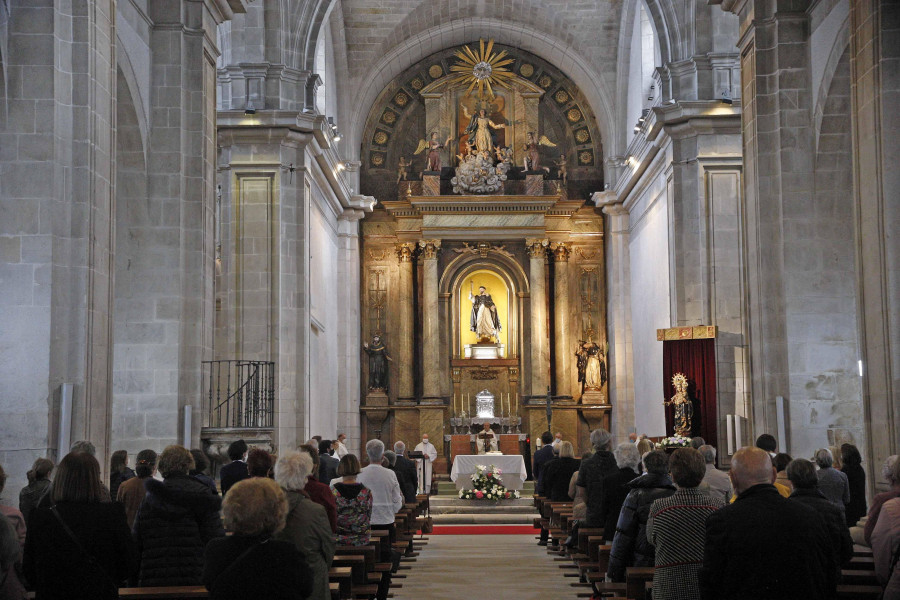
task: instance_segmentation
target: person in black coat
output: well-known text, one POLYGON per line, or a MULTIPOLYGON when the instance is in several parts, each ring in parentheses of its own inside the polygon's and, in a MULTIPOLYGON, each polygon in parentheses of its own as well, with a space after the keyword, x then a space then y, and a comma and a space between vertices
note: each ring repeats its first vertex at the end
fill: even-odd
POLYGON ((542 447, 534 453, 533 460, 533 467, 532 472, 535 483, 535 492, 539 495, 544 495, 542 480, 542 472, 544 465, 554 459, 554 454, 552 445, 553 435, 550 431, 546 431, 541 436, 542 447))
POLYGON ((193 466, 193 460, 189 451, 182 446, 172 445, 167 447, 159 457, 158 468, 164 478, 163 483, 149 477, 145 483, 146 495, 136 517, 133 532, 141 556, 138 583, 140 587, 199 585, 203 567, 203 549, 209 541, 225 534, 219 515, 222 500, 212 493, 206 485, 190 477, 188 473, 193 466))
POLYGON ((274 539, 273 536, 284 528, 288 511, 288 503, 285 494, 278 484, 268 478, 253 478, 234 485, 224 500, 223 511, 226 528, 234 535, 211 540, 206 547, 202 580, 214 600, 243 600, 249 598, 264 598, 268 600, 302 600, 312 593, 313 577, 303 557, 293 543, 274 539))
POLYGON ((126 481, 136 476, 135 471, 127 466, 128 458, 128 453, 124 450, 117 450, 111 455, 110 462, 110 479, 109 488, 111 500, 116 501, 119 486, 126 481))
POLYGON ((48 494, 49 506, 33 508, 28 522, 23 563, 25 577, 35 589, 38 600, 101 600, 118 597, 118 588, 133 572, 137 564, 137 553, 127 525, 124 507, 121 503, 109 502, 106 490, 101 481, 99 464, 92 455, 85 453, 70 453, 60 462, 55 479, 48 494), (66 530, 67 526, 75 540, 66 530))
POLYGON ((320 482, 330 486, 332 480, 338 477, 337 471, 340 461, 332 455, 333 449, 332 447, 333 443, 331 440, 322 440, 319 444, 319 465, 318 478, 320 482))
POLYGON ((815 510, 825 519, 835 555, 835 562, 839 570, 841 565, 845 564, 853 557, 853 543, 847 526, 844 521, 844 516, 839 509, 821 494, 818 489, 818 480, 815 468, 811 461, 804 459, 797 459, 790 462, 786 469, 787 475, 793 486, 793 490, 790 499, 801 503, 815 510))
POLYGON ((189 472, 190 476, 208 487, 214 495, 219 495, 214 479, 208 475, 209 461, 207 457, 203 451, 199 449, 191 449, 190 451, 194 461, 194 467, 189 472))
POLYGON ((413 461, 405 457, 406 447, 405 443, 401 441, 397 441, 394 445, 394 451, 397 456, 395 467, 395 472, 402 473, 406 482, 406 486, 401 488, 405 503, 413 503, 417 501, 417 489, 418 475, 416 465, 413 461))
POLYGON ((847 443, 841 445, 841 460, 842 464, 841 471, 847 475, 850 495, 850 503, 846 505, 845 510, 846 523, 848 527, 854 526, 863 517, 867 516, 868 508, 866 502, 866 474, 861 464, 862 460, 858 447, 847 443))
POLYGON ((640 453, 633 442, 623 442, 616 447, 614 454, 618 468, 616 472, 604 478, 602 486, 602 499, 600 507, 600 520, 603 528, 606 543, 611 544, 614 538, 621 508, 630 490, 626 485, 639 476, 640 453))
POLYGON ((812 509, 799 502, 783 498, 773 484, 776 475, 768 453, 762 449, 749 447, 739 450, 732 458, 730 475, 737 497, 734 503, 713 513, 707 518, 703 567, 699 571, 701 597, 705 600, 740 600, 762 598, 769 600, 823 599, 832 597, 836 589, 834 555, 824 519, 812 509))
POLYGON ((231 462, 220 469, 220 487, 222 495, 225 495, 230 487, 239 481, 250 477, 246 462, 246 457, 248 450, 247 444, 241 439, 231 443, 228 448, 227 453, 231 462))
POLYGON ((629 490, 620 512, 611 549, 607 574, 613 582, 625 582, 626 567, 647 567, 654 566, 655 558, 655 549, 647 538, 646 531, 651 506, 655 500, 667 497, 675 493, 676 489, 668 473, 668 456, 663 450, 656 450, 648 454, 644 459, 645 473, 625 485, 629 490))
POLYGON ((594 453, 590 458, 583 460, 580 466, 576 483, 576 497, 584 498, 586 506, 586 527, 603 527, 603 522, 600 515, 600 511, 603 495, 603 483, 605 478, 618 470, 616 460, 610 449, 612 442, 612 436, 607 430, 599 428, 591 432, 590 438, 594 453))
POLYGON ((574 473, 579 470, 580 460, 574 458, 574 452, 571 442, 564 441, 559 444, 559 458, 552 460, 545 465, 542 473, 544 492, 551 501, 558 502, 565 502, 573 500, 568 495, 569 484, 574 473))

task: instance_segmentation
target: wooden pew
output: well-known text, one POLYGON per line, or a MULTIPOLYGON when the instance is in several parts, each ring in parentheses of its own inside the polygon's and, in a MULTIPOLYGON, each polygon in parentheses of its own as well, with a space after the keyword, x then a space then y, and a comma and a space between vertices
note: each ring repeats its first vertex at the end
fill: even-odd
POLYGON ((339 595, 342 600, 347 600, 353 598, 353 580, 352 569, 349 567, 330 567, 328 574, 329 581, 338 583, 339 587, 339 595))
POLYGON ((194 598, 208 598, 209 594, 207 590, 204 586, 168 586, 164 587, 153 587, 119 588, 119 598, 127 598, 131 600, 162 600, 160 599, 172 600, 194 598))

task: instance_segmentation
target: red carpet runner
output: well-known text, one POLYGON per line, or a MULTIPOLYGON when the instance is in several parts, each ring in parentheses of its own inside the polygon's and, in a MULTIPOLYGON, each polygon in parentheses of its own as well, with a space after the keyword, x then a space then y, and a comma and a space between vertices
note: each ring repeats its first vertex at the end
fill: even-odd
POLYGON ((534 535, 536 531, 534 527, 530 525, 486 525, 438 526, 436 525, 431 535, 520 535, 527 534, 534 535))

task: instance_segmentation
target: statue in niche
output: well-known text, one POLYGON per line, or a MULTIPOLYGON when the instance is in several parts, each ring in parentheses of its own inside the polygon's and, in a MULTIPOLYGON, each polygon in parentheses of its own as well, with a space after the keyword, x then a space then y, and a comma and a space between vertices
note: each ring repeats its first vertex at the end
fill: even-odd
POLYGON ((549 168, 540 166, 540 150, 539 146, 552 147, 556 147, 556 144, 552 143, 546 136, 542 135, 536 139, 534 132, 528 132, 525 146, 523 147, 524 155, 524 165, 526 171, 536 171, 542 169, 549 173, 549 168))
POLYGON ((577 358, 578 380, 582 385, 582 394, 586 391, 597 391, 601 390, 607 379, 606 361, 606 351, 596 343, 591 340, 588 341, 580 340, 577 352, 575 353, 577 358))
POLYGON ((402 180, 408 180, 408 175, 409 167, 413 164, 411 160, 410 161, 406 161, 405 157, 401 156, 398 163, 397 184, 402 180))
POLYGON ((494 338, 499 338, 501 327, 496 306, 484 286, 479 286, 479 295, 474 295, 472 289, 470 288, 469 300, 473 303, 470 321, 470 330, 476 333, 479 339, 479 343, 485 343, 489 342, 494 338))
POLYGON ((492 155, 496 144, 496 138, 493 130, 506 128, 506 124, 496 124, 488 117, 486 108, 480 108, 473 116, 468 110, 464 103, 461 106, 465 118, 470 120, 469 124, 465 130, 465 134, 469 135, 469 140, 474 140, 474 146, 476 151, 480 154, 487 153, 488 157, 492 155))
POLYGON ((687 377, 682 373, 676 373, 672 379, 672 383, 676 391, 675 395, 668 401, 663 404, 667 406, 675 406, 675 411, 674 418, 675 434, 684 437, 691 437, 692 426, 693 406, 692 402, 687 392, 688 384, 687 377))
POLYGON ((428 152, 426 156, 426 171, 435 171, 440 172, 441 168, 441 152, 445 147, 453 138, 449 137, 443 142, 439 141, 437 132, 432 132, 428 141, 423 139, 419 141, 417 148, 414 154, 417 155, 427 148, 428 152))
POLYGON ((373 337, 371 344, 367 343, 363 343, 363 348, 369 357, 369 379, 368 390, 382 390, 387 392, 388 388, 388 366, 387 361, 392 361, 392 359, 387 353, 386 348, 381 339, 380 335, 376 333, 373 337))

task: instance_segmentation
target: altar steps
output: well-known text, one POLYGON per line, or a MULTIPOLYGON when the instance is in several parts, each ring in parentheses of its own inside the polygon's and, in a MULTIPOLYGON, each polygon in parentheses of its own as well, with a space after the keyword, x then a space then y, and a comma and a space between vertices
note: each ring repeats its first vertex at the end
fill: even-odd
POLYGON ((520 493, 522 497, 518 499, 503 500, 497 503, 486 500, 465 500, 458 498, 458 491, 453 483, 440 481, 438 485, 438 495, 431 496, 430 501, 431 514, 436 525, 531 525, 539 515, 534 506, 532 482, 526 482, 526 486, 520 493))

